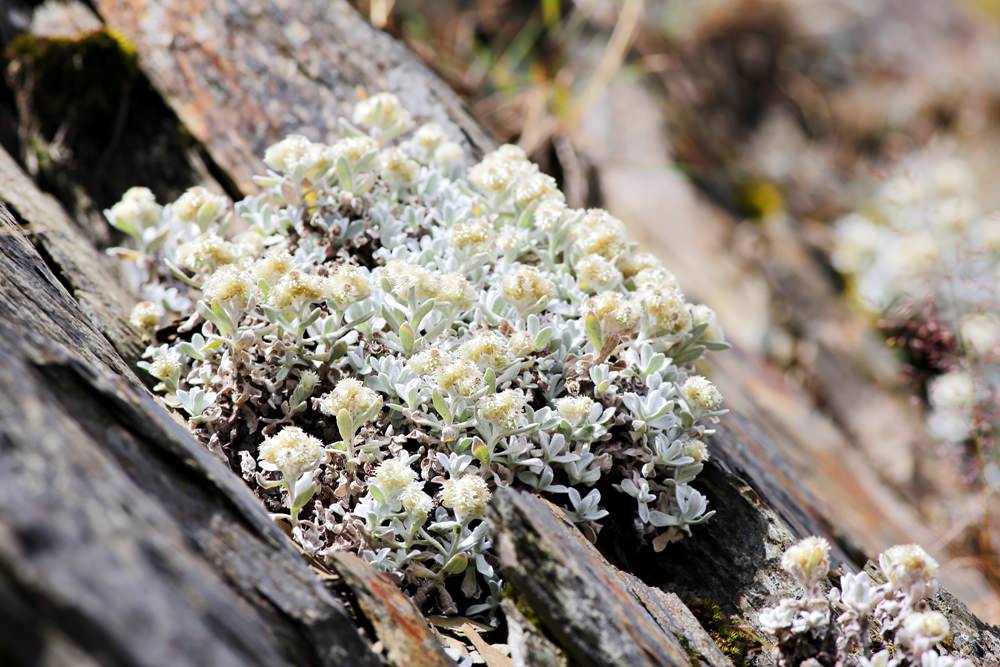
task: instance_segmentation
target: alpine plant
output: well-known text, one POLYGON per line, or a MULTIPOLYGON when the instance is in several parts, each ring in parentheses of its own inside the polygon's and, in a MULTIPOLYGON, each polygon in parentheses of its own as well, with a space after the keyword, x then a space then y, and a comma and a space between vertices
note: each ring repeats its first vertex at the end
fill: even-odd
POLYGON ((879 555, 877 566, 878 582, 865 572, 840 574, 839 585, 830 587, 830 547, 825 539, 809 537, 786 549, 780 564, 802 589, 802 596, 782 598, 778 605, 764 610, 759 618, 761 624, 775 639, 778 667, 974 667, 968 658, 949 653, 942 645, 949 643, 969 645, 967 636, 953 637, 949 622, 943 614, 931 608, 927 600, 938 591, 938 563, 918 545, 896 545, 879 555))
POLYGON ((464 150, 433 123, 418 127, 393 95, 382 93, 359 103, 340 140, 330 146, 292 135, 266 150, 259 192, 234 205, 200 187, 161 207, 146 188, 133 188, 106 213, 110 223, 130 237, 129 248, 114 249, 140 299, 130 319, 151 341, 142 363, 166 401, 186 416, 195 435, 250 483, 272 512, 288 521, 300 547, 319 561, 335 550, 352 550, 395 578, 422 604, 444 612, 485 613, 498 604, 501 591, 484 514, 494 488, 510 485, 535 490, 560 506, 591 537, 608 515, 602 498, 619 493, 633 506, 635 531, 660 550, 712 516, 705 497, 691 485, 709 456, 705 440, 723 412, 721 394, 690 365, 707 351, 727 348, 712 310, 687 302, 673 274, 627 239, 623 224, 603 210, 570 210, 557 186, 514 146, 504 145, 470 168, 464 150))

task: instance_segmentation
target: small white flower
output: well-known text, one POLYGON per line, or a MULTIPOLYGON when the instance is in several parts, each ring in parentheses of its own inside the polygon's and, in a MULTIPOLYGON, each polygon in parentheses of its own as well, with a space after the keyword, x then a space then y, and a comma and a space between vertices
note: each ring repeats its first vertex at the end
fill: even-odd
POLYGON ((447 364, 435 370, 435 382, 442 391, 448 392, 453 391, 462 396, 471 396, 482 384, 483 373, 475 363, 466 359, 460 359, 447 364))
POLYGON ((975 313, 965 317, 962 321, 960 327, 961 338, 966 348, 974 354, 980 356, 987 356, 1000 351, 1000 319, 994 313, 975 313))
POLYGON ((601 326, 602 330, 605 334, 626 334, 634 331, 638 325, 641 311, 635 303, 618 292, 603 292, 588 298, 584 305, 585 314, 596 317, 601 326))
POLYGON ((880 555, 878 561, 880 569, 894 590, 907 592, 917 599, 922 599, 937 591, 937 581, 938 563, 923 549, 916 544, 892 546, 880 555))
POLYGON ((573 427, 579 427, 589 420, 596 402, 590 398, 585 396, 579 396, 575 397, 565 397, 557 399, 556 404, 557 411, 561 417, 573 427))
POLYGON ((577 283, 581 290, 591 292, 598 292, 612 289, 622 281, 622 274, 615 266, 613 262, 599 255, 585 255, 577 261, 574 267, 577 278, 577 283))
POLYGON ((407 488, 417 478, 417 474, 403 458, 390 458, 380 463, 375 472, 375 481, 381 491, 388 495, 395 495, 407 488))
POLYGON ((360 102, 355 106, 352 121, 369 129, 377 129, 386 132, 398 133, 412 126, 412 118, 410 114, 401 104, 398 98, 390 93, 384 92, 372 96, 360 102))
POLYGON ((452 246, 457 249, 475 253, 491 252, 496 236, 493 227, 483 219, 476 219, 469 222, 455 224, 450 230, 449 235, 452 246))
POLYGON ((180 198, 172 204, 172 210, 179 219, 185 222, 194 222, 204 227, 218 219, 225 211, 229 201, 225 196, 213 194, 204 187, 197 186, 189 189, 182 194, 180 198))
POLYGON ((163 309, 158 305, 148 301, 144 301, 136 304, 130 313, 129 322, 144 335, 149 335, 155 330, 164 314, 163 309))
POLYGON ((255 287, 252 281, 245 271, 233 265, 227 265, 220 268, 207 278, 202 288, 205 299, 209 301, 228 302, 245 305, 254 293, 255 287))
POLYGON ((362 418, 373 419, 382 405, 382 398, 377 392, 365 386, 358 380, 354 378, 346 378, 339 381, 331 392, 321 397, 319 401, 319 408, 322 413, 336 418, 342 411, 346 411, 356 427, 361 425, 362 418))
POLYGON ((554 287, 551 281, 535 267, 518 264, 518 268, 504 276, 502 283, 502 291, 505 299, 509 302, 518 310, 523 312, 534 308, 541 303, 543 305, 551 299, 554 287))
POLYGON ((689 403, 703 410, 710 411, 718 410, 721 406, 722 402, 722 396, 714 384, 704 377, 695 375, 688 378, 684 383, 682 387, 682 393, 689 403))
POLYGON ((479 400, 478 405, 479 413, 482 418, 508 431, 514 431, 524 423, 524 408, 526 404, 525 398, 520 392, 513 390, 507 390, 487 396, 479 400))
POLYGON ((969 373, 963 370, 955 370, 935 378, 929 383, 928 390, 929 402, 934 408, 955 411, 965 411, 970 409, 974 406, 975 398, 975 387, 973 378, 969 373))
POLYGON ((284 479, 293 482, 306 473, 317 468, 324 459, 324 450, 321 440, 307 434, 298 427, 288 426, 275 435, 265 439, 260 446, 258 460, 263 468, 280 471, 284 479))
POLYGON ((433 498, 423 491, 423 485, 418 482, 410 482, 401 492, 399 498, 404 510, 411 514, 428 515, 433 508, 433 498))
POLYGON ((827 576, 830 566, 829 555, 830 545, 825 539, 818 537, 807 537, 786 550, 782 558, 781 565, 784 570, 795 577, 805 589, 810 589, 820 583, 827 576))
POLYGON ((491 368, 495 370, 500 370, 507 367, 513 360, 507 338, 498 332, 489 330, 478 333, 459 347, 459 353, 462 358, 473 362, 484 368, 491 368))
POLYGON ((457 518, 461 521, 480 517, 484 515, 491 494, 485 480, 478 476, 469 474, 457 479, 449 479, 444 482, 441 496, 443 505, 455 512, 457 518))
POLYGON ((371 291, 366 272, 359 267, 345 264, 338 267, 328 280, 327 289, 333 300, 339 308, 343 309, 368 297, 371 291))
POLYGON ((146 187, 132 187, 126 191, 121 200, 105 212, 109 222, 121 229, 133 229, 139 232, 148 227, 155 225, 160 219, 162 212, 162 207, 156 203, 155 195, 146 187))

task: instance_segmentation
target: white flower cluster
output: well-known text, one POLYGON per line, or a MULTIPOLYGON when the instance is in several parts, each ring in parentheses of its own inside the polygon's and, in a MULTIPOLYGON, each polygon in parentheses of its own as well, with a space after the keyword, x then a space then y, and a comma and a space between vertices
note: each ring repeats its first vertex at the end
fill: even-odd
POLYGON ((831 664, 840 667, 850 665, 860 667, 972 667, 971 660, 946 654, 939 646, 950 637, 949 623, 943 614, 929 609, 925 600, 937 591, 937 562, 917 545, 893 546, 878 557, 878 568, 885 581, 879 585, 865 572, 841 575, 839 587, 825 588, 830 571, 829 545, 823 538, 809 537, 787 549, 780 564, 804 590, 803 597, 782 599, 778 605, 761 613, 760 620, 765 629, 776 637, 779 665, 831 664))
POLYGON ((136 238, 136 249, 119 253, 144 267, 143 303, 132 318, 147 333, 182 316, 147 352, 147 366, 168 401, 185 412, 195 433, 257 487, 274 512, 286 507, 296 540, 319 558, 335 549, 351 549, 400 579, 419 601, 455 612, 457 592, 473 604, 464 613, 482 613, 498 603, 500 590, 483 516, 493 488, 512 484, 542 492, 592 535, 603 517, 602 494, 623 493, 634 498, 636 530, 660 549, 712 515, 705 497, 691 486, 709 456, 704 440, 721 413, 722 396, 710 381, 693 373, 690 364, 707 351, 727 348, 711 309, 687 303, 674 277, 651 256, 636 251, 619 222, 604 211, 568 209, 556 185, 514 146, 503 146, 466 171, 462 149, 433 124, 409 133, 413 119, 392 95, 382 94, 360 103, 340 142, 325 146, 294 135, 267 150, 261 193, 237 203, 233 212, 200 189, 161 209, 145 192, 132 191, 107 214, 112 224, 136 238))
MULTIPOLYGON (((981 209, 974 176, 968 165, 956 159, 936 159, 932 154, 921 154, 906 163, 904 173, 885 182, 865 213, 853 213, 836 222, 833 263, 844 274, 862 305, 892 322, 905 317, 931 326, 927 331, 944 331, 956 345, 934 364, 952 369, 948 373, 930 381, 928 388, 929 415, 928 428, 936 438, 949 442, 962 442, 972 437, 995 438, 1000 422, 995 406, 1000 398, 1000 291, 995 287, 1000 279, 1000 211, 988 212, 981 209)), ((934 341, 924 341, 923 349, 934 350, 934 341)))

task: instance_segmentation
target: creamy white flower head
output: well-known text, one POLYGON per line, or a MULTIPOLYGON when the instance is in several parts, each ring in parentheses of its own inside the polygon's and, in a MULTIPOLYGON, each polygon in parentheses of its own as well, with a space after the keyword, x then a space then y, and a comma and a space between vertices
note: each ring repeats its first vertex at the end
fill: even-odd
POLYGON ((537 351, 535 344, 534 337, 526 331, 516 331, 508 338, 509 342, 510 348, 515 357, 525 357, 532 354, 537 351))
POLYGON ((551 299, 554 289, 553 283, 543 273, 533 266, 518 265, 516 269, 505 275, 501 285, 504 298, 518 310, 523 312, 535 307, 541 302, 543 307, 551 299))
POLYGON ((569 210, 564 201, 557 199, 546 199, 538 204, 534 211, 534 223, 537 228, 545 232, 550 234, 561 228, 568 216, 569 210))
POLYGON ((425 151, 433 151, 440 143, 446 139, 446 135, 440 126, 435 123, 426 123, 416 130, 413 136, 413 140, 415 144, 425 151))
POLYGON ((877 254, 880 244, 884 242, 885 232, 881 227, 867 217, 860 214, 853 213, 846 216, 837 221, 834 228, 834 245, 831 257, 832 262, 837 269, 842 272, 851 273, 862 270, 872 262, 877 254))
POLYGON ((897 642, 910 648, 913 653, 919 655, 947 639, 950 633, 950 626, 946 617, 938 611, 920 611, 909 614, 905 617, 896 637, 897 642))
POLYGON ((602 331, 606 334, 622 334, 634 332, 640 320, 641 310, 635 302, 618 292, 602 292, 592 297, 588 298, 584 305, 584 314, 596 317, 601 326, 602 331))
POLYGON ((461 146, 455 142, 451 141, 445 141, 436 148, 433 155, 434 162, 442 166, 447 167, 461 163, 464 158, 464 153, 461 146))
POLYGON ((692 326, 692 317, 688 307, 681 296, 672 290, 643 290, 640 294, 643 310, 650 327, 651 332, 655 335, 678 336, 689 332, 692 326))
POLYGON ((624 223, 607 212, 601 209, 590 209, 585 212, 580 221, 573 231, 576 247, 581 254, 588 255, 599 255, 605 259, 612 260, 624 255, 628 249, 624 223))
POLYGON ((976 217, 979 211, 974 201, 966 197, 952 197, 938 202, 933 208, 932 214, 934 223, 937 228, 962 233, 976 217))
POLYGON ((525 397, 521 392, 513 390, 506 390, 495 394, 483 397, 478 403, 479 414, 484 419, 508 431, 513 431, 522 426, 525 420, 524 411, 526 403, 525 397))
POLYGON ((338 307, 343 309, 370 296, 371 290, 367 274, 365 270, 357 266, 344 264, 338 267, 334 273, 330 276, 327 282, 327 288, 330 295, 338 307))
POLYGON ((558 412, 561 417, 573 427, 578 427, 588 422, 595 406, 596 402, 590 398, 585 396, 578 396, 576 397, 564 397, 556 400, 555 404, 558 412))
POLYGON ((722 395, 713 383, 703 376, 697 375, 693 375, 686 380, 681 389, 683 395, 690 404, 702 410, 711 411, 717 410, 721 407, 722 401, 722 395))
POLYGON ((965 412, 971 410, 975 402, 975 383, 971 374, 963 370, 954 370, 937 377, 930 381, 928 388, 928 396, 930 404, 937 409, 959 412, 965 412))
POLYGON ((315 145, 305 137, 300 134, 291 134, 269 147, 264 153, 264 164, 276 171, 285 174, 290 174, 311 160, 316 151, 315 145))
POLYGON ((1000 353, 1000 317, 992 313, 972 313, 963 319, 960 325, 960 333, 963 343, 967 349, 975 355, 983 357, 993 354, 1000 353))
POLYGON ((977 191, 975 173, 969 165, 962 160, 954 158, 947 158, 935 162, 930 175, 930 182, 936 195, 945 197, 954 196, 973 196, 977 191))
POLYGON ((827 576, 830 566, 829 555, 830 545, 825 539, 818 537, 807 537, 786 550, 782 558, 781 565, 783 569, 794 577, 804 588, 809 589, 820 583, 827 576))
POLYGON ((669 291, 675 292, 682 297, 682 292, 679 283, 673 273, 662 267, 648 267, 640 270, 633 278, 633 282, 637 290, 646 290, 669 291))
POLYGON ((496 236, 493 226, 484 219, 480 218, 464 223, 456 223, 449 232, 449 237, 451 244, 454 248, 474 253, 484 253, 492 251, 496 236))
POLYGON ((341 159, 345 161, 349 167, 353 167, 370 154, 378 150, 378 144, 368 136, 362 135, 361 136, 342 138, 329 147, 330 161, 334 164, 341 159))
POLYGON ((399 498, 404 510, 411 514, 420 515, 426 515, 430 513, 433 508, 433 498, 423 491, 423 485, 419 482, 411 482, 401 492, 399 498))
POLYGON ((469 181, 483 192, 492 193, 497 193, 507 190, 515 178, 515 170, 507 163, 485 159, 468 170, 469 181))
POLYGON ((599 255, 584 255, 577 261, 574 267, 578 285, 582 290, 590 292, 598 292, 611 289, 618 285, 622 279, 622 275, 613 262, 599 255))
POLYGON ((378 129, 384 131, 402 131, 412 126, 412 118, 409 112, 401 104, 398 98, 390 93, 383 92, 372 96, 360 102, 355 106, 352 118, 354 122, 369 129, 378 129))
POLYGON ((922 548, 916 544, 893 546, 881 554, 878 559, 879 567, 893 589, 908 592, 918 600, 934 593, 937 589, 937 579, 938 563, 922 548))
POLYGON ((495 370, 500 370, 507 367, 513 360, 508 341, 504 335, 496 331, 486 330, 475 335, 460 346, 459 351, 460 356, 484 368, 491 368, 495 370))
POLYGON ((914 233, 899 238, 896 244, 894 253, 890 257, 897 272, 902 276, 922 276, 927 274, 938 265, 941 249, 936 239, 930 233, 914 233))
POLYGON ((259 450, 259 460, 264 468, 280 471, 285 480, 293 482, 306 473, 317 468, 322 463, 324 456, 323 444, 319 439, 307 434, 296 426, 287 426, 275 435, 265 439, 259 450))
POLYGON ((475 290, 473 286, 465 276, 455 271, 438 275, 434 285, 433 298, 440 302, 457 305, 469 304, 475 299, 475 290))
POLYGON ((171 351, 166 353, 158 354, 154 357, 148 369, 151 375, 155 378, 162 381, 166 381, 177 377, 182 369, 181 361, 179 356, 171 351))
POLYGON ((512 227, 506 227, 500 233, 497 238, 497 246, 501 252, 508 253, 522 250, 531 243, 531 237, 530 233, 527 229, 512 227))
POLYGON ((435 370, 435 381, 439 388, 446 392, 453 392, 463 396, 469 396, 479 389, 482 384, 483 372, 476 363, 467 359, 460 359, 447 364, 435 370))
POLYGON ((375 481, 381 491, 388 495, 394 495, 402 491, 417 479, 417 474, 403 458, 388 458, 378 465, 375 472, 375 481))
POLYGON ((156 224, 160 219, 162 208, 156 201, 154 194, 146 187, 132 187, 127 190, 120 201, 111 207, 106 214, 111 223, 119 227, 129 227, 139 231, 156 224))
POLYGON ((164 314, 163 309, 157 304, 147 301, 143 301, 136 304, 131 311, 129 318, 129 322, 137 329, 145 335, 152 333, 157 327, 164 314))
POLYGON ((234 265, 230 264, 221 267, 209 276, 204 283, 202 289, 206 301, 230 302, 245 305, 254 293, 256 288, 247 272, 234 265))
POLYGON ((708 461, 710 457, 707 445, 702 440, 692 439, 685 442, 684 446, 685 454, 693 458, 696 463, 703 463, 708 461))
POLYGON ((324 301, 328 297, 332 298, 328 283, 322 277, 310 274, 297 270, 291 270, 280 278, 276 284, 272 287, 268 296, 271 304, 277 308, 287 308, 295 304, 324 301))
POLYGON ((725 337, 714 310, 704 305, 699 304, 690 306, 692 324, 694 327, 705 325, 705 329, 702 335, 703 340, 711 342, 725 342, 725 337))
POLYGON ((217 220, 225 211, 229 201, 227 197, 214 194, 200 185, 187 189, 172 205, 173 212, 179 219, 185 222, 195 222, 203 227, 217 220))
POLYGON ((358 380, 354 378, 346 378, 339 381, 332 391, 320 398, 319 408, 322 413, 336 418, 342 411, 346 412, 356 427, 361 425, 361 419, 373 419, 382 405, 382 398, 377 392, 365 386, 358 380))
POLYGON ((422 299, 435 297, 438 290, 438 276, 422 266, 399 260, 391 260, 379 270, 380 276, 388 284, 389 290, 396 297, 402 299, 409 298, 411 291, 415 289, 417 298, 422 299))
POLYGON ((514 198, 519 206, 526 207, 534 203, 550 199, 562 200, 563 196, 559 190, 555 179, 548 175, 539 172, 526 175, 517 181, 514 188, 514 198))
POLYGON ((416 373, 423 375, 431 374, 453 361, 451 355, 437 347, 431 347, 412 356, 407 362, 407 366, 416 373))
POLYGON ((416 181, 420 170, 420 165, 408 156, 402 149, 394 147, 383 150, 380 154, 379 159, 382 177, 391 183, 398 185, 409 185, 416 181))
POLYGON ((631 278, 646 269, 662 269, 662 262, 654 255, 650 253, 632 251, 620 258, 618 262, 618 267, 626 278, 631 278))
POLYGON ((219 267, 236 262, 239 257, 239 249, 232 243, 223 239, 214 233, 209 232, 179 246, 176 253, 177 262, 184 268, 197 272, 212 271, 219 267))
POLYGON ((457 518, 461 521, 480 517, 484 515, 491 495, 486 482, 480 476, 470 474, 457 479, 449 479, 444 482, 441 496, 443 505, 455 512, 457 518))
POLYGON ((275 248, 270 250, 261 258, 254 262, 251 271, 255 279, 266 283, 272 285, 277 282, 295 266, 292 258, 288 251, 283 248, 275 248))

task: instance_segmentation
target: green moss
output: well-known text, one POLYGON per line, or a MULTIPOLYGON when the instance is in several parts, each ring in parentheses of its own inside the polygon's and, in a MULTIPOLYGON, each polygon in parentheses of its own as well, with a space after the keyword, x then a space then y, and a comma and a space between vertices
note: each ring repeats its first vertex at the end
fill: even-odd
POLYGON ((516 591, 509 583, 506 583, 503 589, 502 596, 506 599, 510 600, 525 619, 528 622, 541 633, 545 633, 541 620, 533 609, 516 591))
POLYGON ((69 37, 55 37, 21 34, 10 41, 3 55, 11 64, 8 70, 16 88, 29 92, 28 111, 34 121, 32 129, 47 139, 67 131, 83 138, 93 136, 106 144, 115 125, 114 120, 125 106, 140 72, 134 46, 118 32, 106 28, 69 37))
POLYGON ((760 219, 766 219, 780 212, 784 207, 784 199, 778 186, 772 182, 760 180, 755 180, 743 184, 739 189, 738 195, 741 207, 748 216, 760 219))
POLYGON ((763 639, 742 624, 738 617, 727 615, 720 606, 710 601, 702 599, 686 601, 689 608, 715 642, 727 657, 737 666, 749 664, 749 659, 751 655, 760 651, 764 645, 763 639))

